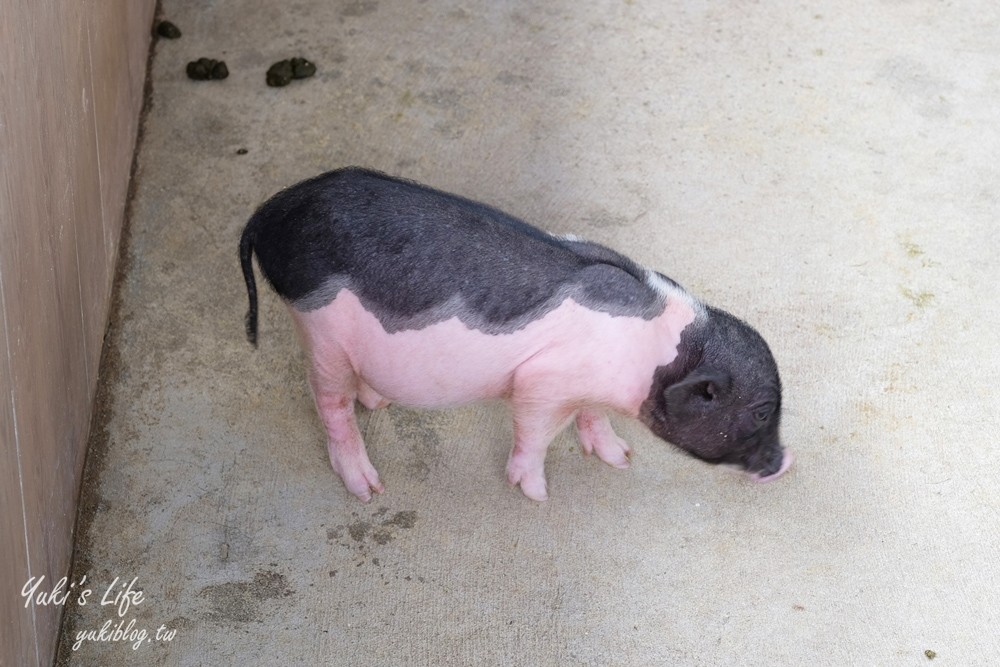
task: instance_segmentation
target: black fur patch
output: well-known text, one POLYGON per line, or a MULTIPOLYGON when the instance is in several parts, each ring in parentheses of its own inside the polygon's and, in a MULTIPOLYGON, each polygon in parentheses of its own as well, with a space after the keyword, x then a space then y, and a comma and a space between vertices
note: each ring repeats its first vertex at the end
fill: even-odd
POLYGON ((781 384, 777 367, 769 347, 756 330, 732 315, 716 308, 708 307, 682 332, 677 358, 670 364, 656 369, 649 395, 640 408, 640 419, 658 436, 673 443, 694 456, 708 462, 737 464, 751 473, 775 474, 782 464, 783 450, 779 436, 781 413, 781 384))
POLYGON ((281 297, 303 312, 329 304, 340 290, 348 287, 389 332, 418 329, 456 316, 468 326, 490 334, 510 333, 552 311, 568 297, 588 308, 618 316, 652 318, 663 312, 666 297, 648 284, 646 270, 610 248, 583 241, 557 238, 494 208, 410 182, 359 168, 342 168, 305 181, 276 194, 256 211, 242 234, 241 257, 251 303, 247 331, 254 341, 256 330, 256 296, 250 257, 255 251, 262 272, 281 297))

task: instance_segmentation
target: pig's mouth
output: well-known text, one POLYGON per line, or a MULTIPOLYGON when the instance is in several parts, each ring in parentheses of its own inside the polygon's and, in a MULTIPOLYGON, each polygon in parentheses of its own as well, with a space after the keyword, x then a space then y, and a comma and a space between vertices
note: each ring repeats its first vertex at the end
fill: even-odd
POLYGON ((763 483, 774 481, 784 474, 791 466, 795 458, 788 449, 780 451, 781 457, 780 464, 776 465, 779 461, 776 459, 763 469, 750 473, 750 477, 756 482, 763 483))

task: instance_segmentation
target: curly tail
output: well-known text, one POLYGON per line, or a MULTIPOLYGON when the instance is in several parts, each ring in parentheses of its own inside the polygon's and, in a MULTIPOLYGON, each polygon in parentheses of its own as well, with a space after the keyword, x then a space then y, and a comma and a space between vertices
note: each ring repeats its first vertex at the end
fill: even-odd
POLYGON ((242 270, 248 294, 249 306, 246 318, 246 333, 249 341, 256 349, 257 345, 257 316, 258 312, 256 287, 252 261, 254 247, 253 219, 244 229, 240 242, 239 251, 242 270))

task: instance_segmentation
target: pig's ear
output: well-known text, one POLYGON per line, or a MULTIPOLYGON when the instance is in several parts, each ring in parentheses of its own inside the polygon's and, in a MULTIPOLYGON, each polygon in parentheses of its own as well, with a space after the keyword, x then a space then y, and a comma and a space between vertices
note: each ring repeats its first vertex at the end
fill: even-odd
POLYGON ((695 370, 682 380, 664 389, 664 396, 668 415, 677 418, 690 416, 708 411, 716 407, 721 398, 729 391, 731 384, 731 376, 727 373, 713 369, 708 368, 695 370))

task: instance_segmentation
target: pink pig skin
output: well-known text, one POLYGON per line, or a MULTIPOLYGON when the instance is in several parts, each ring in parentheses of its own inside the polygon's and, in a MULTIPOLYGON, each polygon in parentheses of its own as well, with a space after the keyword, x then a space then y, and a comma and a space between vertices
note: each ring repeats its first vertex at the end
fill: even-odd
POLYGON ((384 488, 368 457, 353 412, 356 398, 372 410, 394 402, 415 407, 442 408, 489 398, 506 398, 513 411, 515 440, 507 465, 507 479, 528 497, 540 501, 548 499, 543 460, 549 443, 575 416, 582 448, 616 467, 628 467, 629 446, 612 431, 606 410, 637 418, 640 406, 650 393, 655 369, 669 364, 676 356, 681 333, 694 319, 697 305, 684 293, 665 285, 657 287, 667 293, 667 306, 661 315, 649 320, 594 311, 568 299, 542 317, 509 334, 491 335, 469 328, 456 317, 418 329, 388 334, 374 315, 366 311, 355 294, 344 288, 330 304, 305 313, 289 307, 310 362, 309 376, 317 408, 327 430, 330 461, 350 492, 365 502, 384 488))

